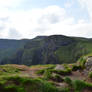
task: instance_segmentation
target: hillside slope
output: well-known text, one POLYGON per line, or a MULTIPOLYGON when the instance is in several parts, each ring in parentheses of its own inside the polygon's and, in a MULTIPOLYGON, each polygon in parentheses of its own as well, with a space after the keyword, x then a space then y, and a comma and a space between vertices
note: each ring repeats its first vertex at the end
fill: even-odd
POLYGON ((24 48, 18 51, 17 52, 13 57, 12 55, 12 58, 4 60, 2 60, 2 64, 10 63, 17 64, 33 65, 40 64, 56 64, 60 63, 58 64, 67 63, 75 63, 81 56, 92 53, 92 41, 91 39, 83 38, 73 37, 69 37, 61 35, 53 35, 51 36, 39 36, 31 40, 26 44, 25 43, 24 48))
POLYGON ((18 50, 21 48, 25 47, 23 46, 30 40, 24 40, 26 39, 22 40, 14 40, 4 39, 0 39, 0 60, 1 62, 3 58, 4 59, 8 57, 11 57, 11 55, 15 54, 17 51, 18 50))

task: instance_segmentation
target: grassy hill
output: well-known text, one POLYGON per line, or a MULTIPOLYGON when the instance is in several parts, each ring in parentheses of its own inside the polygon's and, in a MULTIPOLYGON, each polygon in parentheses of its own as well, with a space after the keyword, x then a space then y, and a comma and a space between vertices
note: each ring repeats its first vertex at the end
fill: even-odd
POLYGON ((27 44, 25 44, 23 49, 19 50, 18 50, 16 54, 11 57, 13 58, 2 60, 2 64, 10 63, 15 64, 22 64, 29 65, 33 64, 31 65, 42 64, 56 64, 60 63, 58 64, 67 63, 74 63, 82 56, 92 53, 92 39, 83 38, 75 37, 69 37, 61 35, 54 35, 50 36, 39 36, 35 38, 30 40, 27 44))

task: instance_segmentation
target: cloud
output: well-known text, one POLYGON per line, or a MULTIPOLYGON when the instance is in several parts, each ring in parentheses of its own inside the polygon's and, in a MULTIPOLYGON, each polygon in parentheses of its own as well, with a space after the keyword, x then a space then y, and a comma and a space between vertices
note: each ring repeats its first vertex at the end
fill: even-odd
POLYGON ((31 38, 37 35, 40 35, 44 33, 44 32, 49 30, 52 24, 56 24, 57 23, 65 20, 66 16, 66 12, 64 8, 60 8, 59 6, 53 5, 55 6, 50 6, 45 8, 33 9, 29 11, 21 11, 14 13, 10 15, 10 20, 9 18, 10 23, 8 23, 8 28, 9 26, 14 28, 18 31, 16 32, 20 32, 22 35, 22 37, 27 38, 31 38))
MULTIPOLYGON (((88 23, 85 19, 78 19, 76 23, 76 18, 72 16, 69 17, 67 12, 66 8, 61 8, 60 6, 54 5, 43 8, 33 8, 29 10, 19 10, 11 11, 9 7, 16 7, 24 0, 7 0, 4 4, 5 0, 0 0, 0 13, 1 11, 0 18, 0 38, 18 39, 25 38, 32 38, 38 35, 46 35, 61 34, 71 36, 77 36, 88 37, 92 37, 91 35, 92 33, 92 22, 88 23), (2 6, 3 9, 1 9, 2 6)), ((90 16, 90 18, 92 18, 91 15, 92 11, 91 10, 91 4, 90 6, 91 0, 78 0, 80 4, 82 9, 87 8, 90 16)), ((70 6, 74 3, 71 2, 72 3, 66 3, 66 7, 72 7, 70 6)), ((74 0, 72 1, 74 2, 74 0)))

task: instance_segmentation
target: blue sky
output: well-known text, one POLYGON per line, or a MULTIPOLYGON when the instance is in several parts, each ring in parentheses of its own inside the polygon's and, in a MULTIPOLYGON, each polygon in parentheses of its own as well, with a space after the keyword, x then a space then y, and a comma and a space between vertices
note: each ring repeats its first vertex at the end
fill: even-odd
POLYGON ((38 35, 46 35, 61 34, 71 36, 77 36, 88 37, 92 37, 91 35, 92 25, 92 7, 91 5, 92 1, 90 0, 0 0, 0 13, 1 11, 0 18, 0 37, 2 38, 15 39, 28 38, 32 38, 38 35))

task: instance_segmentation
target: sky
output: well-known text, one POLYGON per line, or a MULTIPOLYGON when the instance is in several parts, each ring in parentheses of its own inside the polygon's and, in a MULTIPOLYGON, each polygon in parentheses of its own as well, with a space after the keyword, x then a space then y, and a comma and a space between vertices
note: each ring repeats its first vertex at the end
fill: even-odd
POLYGON ((92 5, 92 0, 0 0, 0 38, 5 39, 22 39, 26 38, 30 39, 40 35, 52 35, 59 34, 68 36, 72 36, 83 37, 92 38, 92 5))

